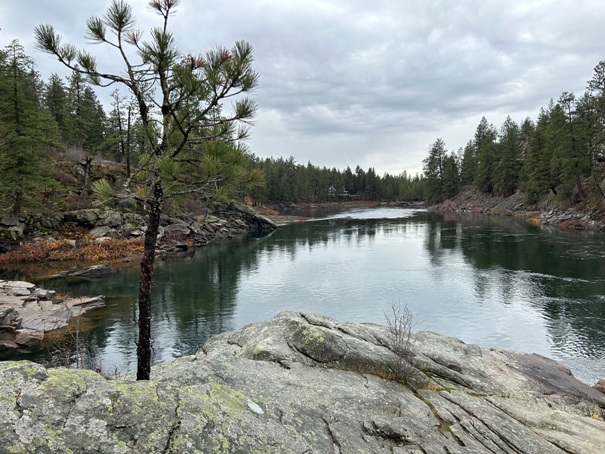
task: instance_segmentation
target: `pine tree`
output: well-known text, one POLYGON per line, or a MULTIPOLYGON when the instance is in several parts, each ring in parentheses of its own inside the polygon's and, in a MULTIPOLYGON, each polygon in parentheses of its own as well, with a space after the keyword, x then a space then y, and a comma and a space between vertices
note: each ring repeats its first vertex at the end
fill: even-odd
POLYGON ((68 129, 67 120, 68 110, 67 93, 65 85, 60 77, 56 74, 52 74, 46 86, 44 100, 44 104, 55 120, 61 133, 63 141, 67 141, 67 127, 68 129))
POLYGON ((477 162, 476 149, 472 141, 469 141, 465 147, 463 153, 462 161, 461 166, 461 177, 462 185, 465 186, 473 184, 475 178, 477 166, 477 162))
POLYGON ((92 89, 88 84, 83 74, 76 67, 69 78, 69 83, 67 89, 67 99, 66 138, 68 145, 81 149, 90 154, 103 150, 105 139, 105 130, 106 118, 104 110, 96 95, 92 89))
POLYGON ((35 195, 42 193, 48 196, 59 184, 46 173, 48 156, 45 152, 46 147, 59 145, 59 133, 57 125, 51 114, 43 108, 41 101, 41 89, 38 76, 34 68, 33 62, 25 53, 18 41, 14 41, 0 52, 0 176, 0 200, 8 206, 17 215, 25 207, 36 203, 35 195))
POLYGON ((148 380, 151 366, 151 287, 160 219, 168 189, 176 196, 194 192, 201 198, 224 198, 239 184, 228 184, 232 178, 238 181, 254 178, 254 173, 243 172, 241 165, 248 153, 240 141, 248 136, 246 125, 253 117, 257 105, 248 98, 238 97, 231 112, 222 112, 220 107, 225 100, 252 90, 258 83, 258 74, 252 70, 252 47, 244 42, 238 42, 232 49, 218 48, 202 56, 184 54, 176 48, 174 36, 168 29, 169 20, 179 0, 152 0, 148 6, 161 17, 161 26, 151 29, 149 41, 144 41, 141 32, 136 29, 132 8, 122 0, 113 0, 103 18, 91 17, 86 22, 87 38, 94 43, 107 44, 116 51, 124 66, 124 73, 112 74, 100 71, 93 56, 70 45, 61 44, 61 38, 50 25, 40 25, 34 30, 38 48, 57 57, 61 63, 97 84, 103 82, 120 84, 128 88, 136 100, 149 154, 141 156, 139 170, 133 173, 132 182, 136 179, 141 189, 137 195, 147 202, 149 217, 144 238, 144 254, 142 259, 139 298, 139 333, 137 345, 137 380, 148 380), (131 61, 132 52, 126 46, 131 46, 141 61, 131 61), (185 178, 193 173, 194 178, 185 178))
POLYGON ((423 171, 426 182, 426 198, 428 203, 431 204, 439 203, 444 200, 445 196, 444 181, 443 182, 444 172, 444 163, 446 156, 445 144, 443 140, 439 138, 435 143, 430 146, 427 158, 423 159, 423 171))
POLYGON ((459 154, 453 153, 445 155, 443 162, 443 173, 442 177, 443 195, 444 199, 450 199, 457 195, 460 189, 461 185, 460 165, 459 154))
POLYGON ((577 197, 581 200, 586 198, 586 194, 583 183, 583 179, 590 174, 591 163, 589 147, 589 142, 584 135, 586 131, 582 124, 582 120, 578 112, 578 101, 573 93, 564 92, 559 99, 559 104, 564 115, 566 128, 560 133, 561 137, 560 141, 564 147, 563 151, 562 178, 566 187, 572 187, 575 185, 577 197))
POLYGON ((499 158, 494 173, 494 189, 497 194, 508 197, 514 193, 518 186, 518 179, 522 163, 521 158, 521 133, 519 127, 509 116, 504 122, 500 130, 499 141, 497 145, 497 154, 499 158))
POLYGON ((523 172, 527 177, 527 193, 529 202, 534 203, 538 201, 539 197, 549 190, 556 194, 556 190, 551 177, 551 164, 552 152, 549 148, 548 137, 548 131, 550 120, 550 111, 542 108, 539 113, 537 122, 530 138, 525 160, 523 172))
POLYGON ((496 131, 493 125, 489 124, 483 116, 476 130, 473 145, 476 151, 476 169, 474 177, 474 183, 477 188, 483 192, 493 194, 494 190, 494 173, 497 165, 496 144, 496 131))

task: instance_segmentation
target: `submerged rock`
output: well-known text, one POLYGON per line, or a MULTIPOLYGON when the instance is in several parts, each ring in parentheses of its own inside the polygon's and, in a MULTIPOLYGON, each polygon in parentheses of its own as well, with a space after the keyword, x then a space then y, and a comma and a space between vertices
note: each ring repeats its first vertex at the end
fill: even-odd
POLYGON ((69 270, 58 273, 50 276, 51 279, 58 278, 92 278, 103 277, 109 274, 114 273, 114 269, 110 266, 106 264, 101 264, 97 265, 94 265, 87 267, 74 270, 69 270))
POLYGON ((308 453, 599 453, 605 443, 605 395, 573 378, 567 369, 545 358, 499 349, 488 350, 429 332, 415 334, 413 367, 408 378, 413 386, 393 380, 396 357, 390 348, 389 328, 375 325, 341 323, 308 313, 282 313, 272 319, 212 338, 197 354, 153 367, 151 381, 110 380, 93 371, 45 368, 30 362, 0 362, 0 445, 9 452, 88 452, 91 448, 100 453, 155 452, 308 453))

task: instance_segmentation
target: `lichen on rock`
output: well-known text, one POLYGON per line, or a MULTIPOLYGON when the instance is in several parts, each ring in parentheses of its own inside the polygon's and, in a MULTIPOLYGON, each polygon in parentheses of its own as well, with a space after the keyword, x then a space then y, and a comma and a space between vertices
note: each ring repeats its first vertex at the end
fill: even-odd
POLYGON ((197 354, 153 367, 150 382, 135 382, 127 377, 108 379, 92 371, 46 368, 29 362, 0 362, 0 445, 8 452, 163 452, 306 453, 310 452, 401 453, 409 452, 458 453, 568 453, 599 452, 605 441, 605 395, 573 378, 564 367, 542 357, 498 349, 487 350, 433 333, 415 333, 413 368, 422 379, 406 385, 387 376, 394 353, 388 347, 389 328, 376 325, 342 323, 313 314, 284 312, 271 319, 211 338, 197 354))

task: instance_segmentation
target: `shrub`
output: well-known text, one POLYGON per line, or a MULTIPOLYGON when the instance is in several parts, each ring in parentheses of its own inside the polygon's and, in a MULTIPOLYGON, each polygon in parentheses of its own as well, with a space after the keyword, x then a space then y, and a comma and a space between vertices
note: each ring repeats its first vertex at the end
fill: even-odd
POLYGON ((413 314, 405 304, 402 309, 401 304, 392 303, 390 312, 385 314, 390 335, 390 348, 395 354, 397 359, 394 365, 394 371, 396 379, 407 383, 414 369, 413 363, 414 351, 414 341, 412 333, 413 323, 413 314))

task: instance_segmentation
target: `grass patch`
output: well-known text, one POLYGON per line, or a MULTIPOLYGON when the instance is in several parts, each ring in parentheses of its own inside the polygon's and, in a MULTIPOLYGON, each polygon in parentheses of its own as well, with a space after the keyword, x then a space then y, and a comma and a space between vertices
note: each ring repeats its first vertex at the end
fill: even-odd
POLYGON ((74 240, 65 239, 53 240, 45 240, 24 244, 3 254, 0 254, 0 265, 4 265, 47 262, 48 261, 71 261, 92 263, 115 260, 135 254, 143 254, 143 239, 112 239, 99 243, 87 238, 79 238, 74 245, 74 240))

